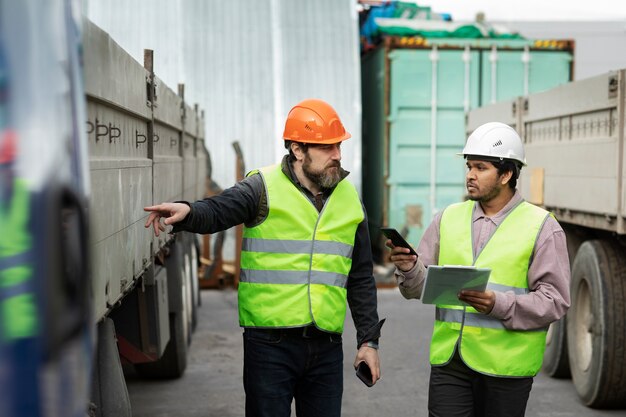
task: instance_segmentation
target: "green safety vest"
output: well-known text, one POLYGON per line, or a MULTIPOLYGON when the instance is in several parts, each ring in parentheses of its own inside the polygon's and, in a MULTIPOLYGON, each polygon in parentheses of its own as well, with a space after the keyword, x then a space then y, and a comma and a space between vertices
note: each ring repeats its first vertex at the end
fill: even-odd
POLYGON ((259 169, 265 185, 269 215, 259 225, 244 228, 241 261, 240 283, 238 290, 240 325, 244 327, 275 328, 304 326, 314 323, 319 329, 342 334, 346 311, 347 278, 352 264, 352 255, 357 227, 364 220, 364 213, 355 187, 347 181, 340 181, 319 213, 312 203, 292 182, 282 171, 280 165, 259 169))
MULTIPOLYGON (((442 365, 449 362, 457 345, 461 356, 466 365, 479 372, 493 376, 524 377, 537 375, 542 363, 547 329, 524 331, 506 329, 499 319, 480 313, 471 307, 437 305, 433 336, 431 341, 430 358, 431 365, 442 365)), ((529 264, 537 237, 549 213, 542 209, 526 202, 519 203, 505 218, 475 260, 473 255, 472 226, 473 200, 449 206, 441 217, 439 265, 471 265, 492 269, 487 289, 501 292, 512 291, 519 296, 529 292, 527 277, 529 264)))
POLYGON ((37 310, 35 297, 30 287, 33 274, 32 257, 32 237, 28 229, 30 208, 29 199, 29 191, 24 181, 17 178, 14 182, 13 193, 7 205, 0 203, 0 341, 7 341, 35 336, 37 332, 37 310))

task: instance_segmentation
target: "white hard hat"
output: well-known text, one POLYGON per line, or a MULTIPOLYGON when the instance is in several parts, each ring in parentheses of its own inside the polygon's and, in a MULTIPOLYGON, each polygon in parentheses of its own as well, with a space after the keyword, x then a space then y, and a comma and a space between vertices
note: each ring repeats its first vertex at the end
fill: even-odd
POLYGON ((482 125, 475 129, 470 135, 462 152, 458 154, 466 157, 469 155, 483 156, 491 158, 506 159, 515 160, 526 166, 525 154, 522 141, 518 133, 512 128, 504 123, 496 122, 490 122, 482 125))

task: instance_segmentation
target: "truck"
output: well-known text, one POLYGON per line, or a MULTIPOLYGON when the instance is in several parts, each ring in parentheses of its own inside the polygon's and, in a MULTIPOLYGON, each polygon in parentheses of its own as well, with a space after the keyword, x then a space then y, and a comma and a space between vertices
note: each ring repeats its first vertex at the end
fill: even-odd
POLYGON ((185 102, 183 84, 174 93, 154 74, 152 51, 146 50, 143 65, 139 64, 106 33, 81 16, 75 0, 52 0, 48 2, 1 0, 0 9, 0 219, 0 416, 131 416, 131 407, 123 373, 129 370, 148 378, 177 378, 184 374, 199 302, 198 273, 200 242, 193 233, 163 234, 157 238, 144 224, 148 216, 142 208, 163 201, 194 200, 205 196, 208 156, 204 143, 204 122, 202 110, 185 102))
MULTIPOLYGON (((167 201, 194 201, 206 195, 207 152, 204 146, 204 122, 202 113, 185 102, 183 85, 175 92, 167 87, 153 72, 153 51, 145 51, 143 66, 138 63, 97 26, 85 19, 84 33, 86 116, 88 152, 92 190, 90 201, 92 265, 91 285, 95 318, 98 323, 99 340, 113 340, 113 327, 122 363, 132 364, 137 372, 143 376, 173 378, 182 376, 186 366, 186 353, 191 340, 199 297, 198 269, 200 248, 195 235, 188 233, 154 235, 144 225, 147 217, 143 207, 167 201)), ((93 396, 104 410, 113 409, 112 415, 119 415, 119 396, 105 391, 110 375, 96 377, 102 373, 110 373, 112 358, 107 358, 101 367, 99 357, 96 363, 93 396)), ((119 378, 119 387, 123 387, 123 381, 119 378)))
POLYGON ((541 206, 553 213, 565 231, 571 268, 571 305, 566 317, 550 326, 547 338, 543 369, 551 376, 561 378, 571 377, 579 397, 585 405, 595 408, 626 408, 626 194, 625 139, 626 70, 622 69, 594 77, 570 83, 539 93, 527 95, 472 110, 467 113, 467 133, 486 122, 497 121, 509 124, 519 132, 523 140, 528 166, 522 169, 518 189, 527 201, 541 206))

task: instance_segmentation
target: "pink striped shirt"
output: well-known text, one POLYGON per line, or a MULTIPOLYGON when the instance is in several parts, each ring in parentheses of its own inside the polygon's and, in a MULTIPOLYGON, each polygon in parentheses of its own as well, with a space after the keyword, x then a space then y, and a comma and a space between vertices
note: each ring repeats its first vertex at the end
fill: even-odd
MULTIPOLYGON (((543 328, 564 316, 570 304, 570 267, 564 230, 551 215, 542 226, 535 245, 528 272, 528 284, 530 293, 518 296, 512 292, 496 292, 495 304, 489 315, 501 320, 506 328, 520 330, 543 328)), ((441 218, 443 212, 439 212, 426 230, 418 247, 418 261, 410 271, 402 272, 396 268, 395 274, 401 294, 408 299, 420 297, 427 265, 438 264, 440 236, 439 229, 441 218)), ((472 218, 473 226, 473 244, 474 256, 486 244, 497 228, 509 213, 523 199, 517 190, 513 197, 502 210, 492 217, 487 217, 479 204, 476 203, 472 218)))

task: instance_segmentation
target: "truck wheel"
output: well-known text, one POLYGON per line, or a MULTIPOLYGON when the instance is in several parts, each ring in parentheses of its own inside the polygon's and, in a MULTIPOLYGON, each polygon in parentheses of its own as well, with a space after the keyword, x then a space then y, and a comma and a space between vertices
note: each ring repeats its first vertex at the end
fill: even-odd
POLYGON ((106 318, 98 324, 97 335, 97 350, 94 365, 92 380, 92 392, 93 414, 97 417, 132 417, 131 406, 129 395, 123 373, 118 350, 116 343, 115 332, 113 320, 106 318))
POLYGON ((570 310, 567 316, 567 336, 572 378, 577 391, 583 402, 588 406, 596 408, 617 408, 626 406, 626 332, 626 311, 624 303, 626 296, 626 262, 616 245, 606 241, 595 240, 585 242, 580 248, 575 259, 572 272, 572 301, 570 310))
POLYGON ((546 349, 544 354, 543 369, 548 375, 554 378, 571 378, 568 356, 566 330, 566 321, 564 316, 561 320, 552 323, 548 331, 546 342, 546 349))

